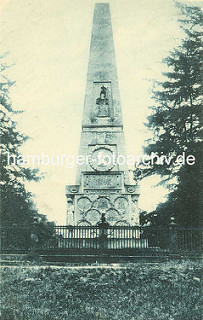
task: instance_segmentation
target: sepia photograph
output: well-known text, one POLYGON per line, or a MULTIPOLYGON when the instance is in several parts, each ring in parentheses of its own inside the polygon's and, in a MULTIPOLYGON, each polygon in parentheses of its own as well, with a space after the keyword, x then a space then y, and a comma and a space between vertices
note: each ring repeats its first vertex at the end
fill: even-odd
POLYGON ((0 0, 0 94, 1 116, 0 257, 0 320, 201 320, 201 277, 203 216, 202 212, 203 184, 202 57, 203 0, 0 0))

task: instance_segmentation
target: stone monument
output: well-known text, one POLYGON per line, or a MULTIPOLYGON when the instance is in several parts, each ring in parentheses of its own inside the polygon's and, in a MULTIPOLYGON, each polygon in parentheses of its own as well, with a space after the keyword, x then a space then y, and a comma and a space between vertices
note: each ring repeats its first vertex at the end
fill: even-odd
POLYGON ((130 184, 129 179, 129 174, 126 161, 122 114, 119 93, 113 37, 110 14, 109 4, 105 3, 100 3, 95 5, 89 60, 82 126, 79 155, 83 156, 88 161, 81 162, 77 167, 76 184, 66 186, 67 208, 67 225, 97 225, 103 216, 110 225, 139 225, 139 210, 137 204, 139 193, 139 186, 130 184))

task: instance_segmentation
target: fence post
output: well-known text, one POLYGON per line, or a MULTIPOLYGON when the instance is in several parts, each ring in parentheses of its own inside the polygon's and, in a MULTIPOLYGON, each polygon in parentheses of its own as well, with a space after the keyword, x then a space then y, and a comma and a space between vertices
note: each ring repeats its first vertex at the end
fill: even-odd
POLYGON ((39 241, 37 233, 38 220, 35 216, 32 226, 31 241, 31 251, 36 251, 36 250, 38 246, 38 241, 39 241))
POLYGON ((106 222, 105 213, 102 213, 101 223, 99 223, 100 234, 99 238, 100 248, 102 249, 106 249, 108 247, 107 238, 108 228, 109 224, 106 222))
POLYGON ((178 245, 177 228, 177 224, 175 223, 175 219, 172 215, 170 219, 171 220, 169 226, 169 248, 172 253, 176 253, 178 250, 178 245))

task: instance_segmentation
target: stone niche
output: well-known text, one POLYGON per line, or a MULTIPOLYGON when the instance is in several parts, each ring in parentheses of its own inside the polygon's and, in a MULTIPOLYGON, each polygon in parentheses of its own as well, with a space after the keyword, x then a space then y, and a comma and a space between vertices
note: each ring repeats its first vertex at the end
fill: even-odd
POLYGON ((95 81, 94 83, 93 81, 92 99, 93 103, 92 104, 92 109, 90 112, 90 122, 96 125, 102 125, 111 123, 114 119, 113 101, 112 94, 112 88, 111 81, 105 81, 101 82, 99 81, 95 81))

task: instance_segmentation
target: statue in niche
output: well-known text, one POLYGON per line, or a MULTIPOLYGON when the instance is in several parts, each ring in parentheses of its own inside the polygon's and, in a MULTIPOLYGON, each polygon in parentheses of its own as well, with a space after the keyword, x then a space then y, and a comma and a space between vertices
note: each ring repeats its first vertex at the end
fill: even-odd
POLYGON ((67 210, 66 221, 66 225, 71 225, 75 224, 73 222, 74 211, 73 200, 70 198, 68 198, 67 201, 67 210))
POLYGON ((98 110, 97 117, 108 117, 109 115, 109 99, 107 97, 107 92, 108 88, 107 88, 102 85, 100 95, 100 97, 96 99, 96 103, 98 106, 98 110))
POLYGON ((137 196, 133 196, 135 197, 132 197, 132 211, 133 215, 132 213, 131 224, 134 225, 139 225, 139 219, 140 211, 138 205, 138 200, 137 196))

